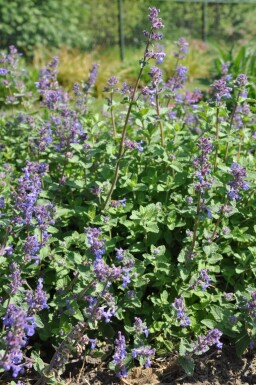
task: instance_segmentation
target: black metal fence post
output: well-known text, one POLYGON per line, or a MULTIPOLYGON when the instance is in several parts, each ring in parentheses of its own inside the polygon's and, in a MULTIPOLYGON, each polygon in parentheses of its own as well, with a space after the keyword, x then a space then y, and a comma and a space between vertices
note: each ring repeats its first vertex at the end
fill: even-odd
POLYGON ((120 57, 121 61, 124 61, 124 41, 123 24, 122 6, 122 0, 118 0, 118 10, 119 28, 119 41, 120 53, 120 57))

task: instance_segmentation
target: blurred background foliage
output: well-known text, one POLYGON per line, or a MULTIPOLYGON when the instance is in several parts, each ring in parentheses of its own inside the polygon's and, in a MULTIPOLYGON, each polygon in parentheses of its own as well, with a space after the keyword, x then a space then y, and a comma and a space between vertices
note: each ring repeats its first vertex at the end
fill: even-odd
MULTIPOLYGON (((202 33, 202 3, 179 3, 174 0, 123 0, 123 14, 125 45, 125 63, 120 63, 118 44, 119 39, 118 30, 118 0, 0 0, 0 49, 4 49, 13 44, 23 53, 27 61, 32 63, 31 70, 36 78, 39 69, 54 55, 60 56, 60 68, 59 81, 69 89, 73 82, 84 79, 93 61, 101 63, 101 73, 96 86, 96 93, 102 90, 107 78, 114 74, 119 76, 120 80, 133 81, 138 67, 138 61, 141 55, 141 48, 144 44, 143 29, 147 28, 146 20, 148 7, 153 5, 161 9, 161 15, 165 25, 163 42, 166 51, 172 53, 172 42, 181 36, 185 37, 189 40, 191 48, 186 64, 190 67, 189 81, 196 84, 207 85, 207 79, 210 73, 218 73, 218 66, 211 65, 218 54, 219 49, 223 49, 222 61, 226 55, 232 62, 232 54, 235 58, 241 46, 245 46, 246 56, 251 50, 251 46, 255 44, 256 28, 256 4, 222 4, 216 3, 207 5, 207 45, 201 41, 202 33)), ((167 77, 172 72, 173 64, 170 54, 163 66, 167 77)))

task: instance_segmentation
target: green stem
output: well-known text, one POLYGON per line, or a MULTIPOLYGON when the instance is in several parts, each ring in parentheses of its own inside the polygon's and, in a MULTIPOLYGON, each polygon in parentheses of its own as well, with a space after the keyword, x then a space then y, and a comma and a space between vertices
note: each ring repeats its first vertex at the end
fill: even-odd
POLYGON ((164 147, 165 146, 164 135, 163 125, 161 120, 160 113, 160 108, 159 99, 158 90, 156 90, 156 97, 155 95, 156 103, 156 109, 158 117, 160 129, 161 143, 162 147, 164 147))
POLYGON ((200 203, 201 205, 201 193, 202 192, 198 191, 198 195, 197 210, 196 217, 194 225, 193 236, 192 243, 190 251, 192 253, 194 249, 197 235, 197 231, 199 223, 200 203))
MULTIPOLYGON (((210 242, 214 240, 215 236, 221 220, 223 216, 223 210, 222 210, 219 216, 219 217, 216 222, 212 235, 210 239, 210 242)), ((227 196, 226 199, 224 203, 224 207, 227 204, 228 198, 227 196)))
POLYGON ((240 91, 239 91, 237 96, 235 104, 231 114, 230 123, 228 131, 227 142, 225 152, 224 159, 224 161, 225 163, 228 155, 229 145, 229 138, 233 123, 236 110, 238 105, 238 101, 240 96, 240 91))
POLYGON ((214 172, 216 171, 217 165, 218 150, 219 146, 219 106, 217 103, 216 118, 216 146, 214 162, 214 172))
POLYGON ((103 207, 104 211, 108 205, 117 182, 119 173, 119 166, 121 158, 123 154, 124 147, 124 143, 127 129, 129 119, 133 104, 133 103, 135 96, 142 74, 144 67, 146 63, 146 56, 151 38, 150 36, 149 38, 146 47, 141 65, 141 66, 137 79, 131 98, 125 120, 124 126, 122 131, 122 135, 119 147, 118 155, 116 164, 115 169, 114 176, 111 187, 103 207))
POLYGON ((116 141, 116 129, 115 118, 113 110, 113 105, 112 107, 113 101, 113 91, 111 94, 111 104, 110 108, 111 112, 111 117, 113 129, 113 133, 114 141, 116 141))

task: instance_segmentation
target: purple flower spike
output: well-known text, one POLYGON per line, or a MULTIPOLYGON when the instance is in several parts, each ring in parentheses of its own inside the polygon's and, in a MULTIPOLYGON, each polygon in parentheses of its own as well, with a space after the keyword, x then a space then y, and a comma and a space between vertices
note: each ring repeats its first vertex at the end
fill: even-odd
POLYGON ((174 302, 172 306, 175 309, 177 313, 177 317, 180 322, 180 326, 185 327, 190 325, 190 320, 188 316, 186 315, 185 310, 184 300, 183 297, 179 297, 181 298, 175 298, 174 302))
POLYGON ((185 38, 182 37, 177 41, 174 43, 177 45, 178 51, 176 52, 174 52, 174 56, 178 59, 183 59, 187 56, 189 44, 185 39, 185 38))
POLYGON ((135 332, 139 334, 145 334, 146 338, 148 337, 149 333, 149 329, 148 329, 146 324, 142 322, 142 321, 139 317, 135 317, 134 328, 135 326, 135 332))
POLYGON ((196 171, 195 172, 195 176, 197 177, 198 181, 195 185, 195 189, 199 191, 203 194, 205 190, 211 187, 211 184, 212 178, 208 177, 211 171, 211 165, 209 161, 209 155, 212 151, 213 147, 208 138, 204 137, 203 137, 198 140, 198 141, 197 145, 201 151, 201 154, 193 160, 193 165, 196 171))
POLYGON ((120 377, 127 377, 128 375, 127 370, 124 364, 124 361, 127 355, 126 348, 126 344, 125 337, 121 334, 120 330, 118 333, 118 337, 115 341, 115 352, 113 358, 113 362, 117 367, 118 373, 117 371, 117 376, 120 377))
POLYGON ((218 102, 223 98, 231 98, 231 94, 232 88, 228 87, 225 79, 221 78, 221 79, 215 81, 212 85, 212 89, 215 96, 217 102, 218 102))
POLYGON ((223 344, 220 341, 220 337, 222 336, 222 332, 221 331, 217 329, 212 329, 214 330, 210 330, 206 335, 207 336, 199 336, 197 340, 197 342, 194 349, 194 352, 198 354, 202 354, 206 352, 209 348, 210 347, 214 345, 219 349, 221 349, 223 344))
POLYGON ((241 198, 239 194, 237 193, 241 190, 248 190, 249 188, 249 183, 244 180, 247 176, 246 169, 240 166, 238 163, 234 162, 231 166, 230 170, 234 179, 230 183, 229 181, 230 190, 228 194, 229 198, 232 199, 239 199, 241 198))

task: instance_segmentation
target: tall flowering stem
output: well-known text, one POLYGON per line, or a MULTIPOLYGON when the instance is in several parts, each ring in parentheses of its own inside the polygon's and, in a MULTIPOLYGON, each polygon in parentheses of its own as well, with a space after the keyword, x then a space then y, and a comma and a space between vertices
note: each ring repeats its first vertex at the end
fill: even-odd
MULTIPOLYGON (((118 155, 116 164, 114 176, 111 187, 103 207, 103 210, 107 207, 110 200, 118 179, 119 171, 119 167, 120 161, 124 151, 124 145, 127 128, 130 115, 136 92, 142 75, 143 69, 146 63, 145 59, 145 55, 144 58, 142 62, 139 74, 132 94, 125 120, 124 126, 122 131, 122 135, 119 147, 118 155)), ((150 40, 148 40, 145 53, 146 52, 148 48, 150 40)))
POLYGON ((143 71, 148 59, 148 52, 149 46, 152 40, 158 40, 162 37, 155 31, 164 27, 161 20, 158 16, 159 11, 154 6, 153 8, 149 8, 150 12, 148 17, 151 23, 151 32, 144 31, 144 35, 148 37, 145 50, 143 58, 141 62, 140 70, 137 78, 135 86, 132 93, 128 109, 126 116, 121 138, 116 165, 115 168, 114 177, 112 182, 111 187, 103 207, 103 211, 107 208, 118 179, 120 162, 125 149, 124 146, 127 129, 128 123, 135 97, 141 78, 143 71))
POLYGON ((201 202, 201 193, 202 192, 198 191, 198 196, 197 207, 196 218, 194 224, 193 235, 191 248, 190 253, 192 254, 194 249, 197 235, 197 231, 199 223, 199 218, 201 202))
POLYGON ((216 171, 217 167, 218 147, 219 149, 219 105, 217 102, 216 111, 216 147, 215 151, 214 166, 214 172, 216 171))
MULTIPOLYGON (((232 111, 230 119, 230 123, 228 133, 228 139, 233 125, 234 120, 238 105, 240 96, 245 97, 246 99, 247 96, 246 87, 248 83, 248 80, 246 75, 244 74, 239 74, 235 80, 234 82, 234 86, 237 88, 238 88, 237 96, 234 107, 232 111)), ((224 162, 226 161, 228 154, 229 144, 229 140, 228 140, 227 141, 224 158, 224 162)))
POLYGON ((235 115, 238 105, 238 101, 240 96, 240 92, 239 91, 231 114, 229 127, 228 130, 228 134, 227 141, 226 145, 224 159, 224 161, 225 163, 228 155, 229 145, 229 137, 233 124, 235 115))
POLYGON ((160 115, 160 111, 159 96, 157 91, 156 94, 156 107, 159 123, 160 128, 161 144, 163 148, 165 145, 164 134, 163 125, 160 115))
POLYGON ((198 196, 196 217, 194 225, 193 235, 191 248, 189 253, 192 254, 194 249, 197 235, 197 231, 199 223, 200 218, 201 204, 202 198, 206 190, 211 187, 212 178, 209 175, 211 171, 211 165, 209 161, 209 155, 212 151, 213 147, 208 138, 202 136, 198 141, 197 145, 201 151, 201 154, 193 160, 193 165, 195 169, 195 174, 197 181, 194 186, 196 191, 198 192, 198 196))
POLYGON ((113 133, 114 141, 116 141, 116 129, 115 118, 113 108, 113 91, 111 94, 111 107, 110 109, 111 113, 111 117, 113 129, 113 133))

